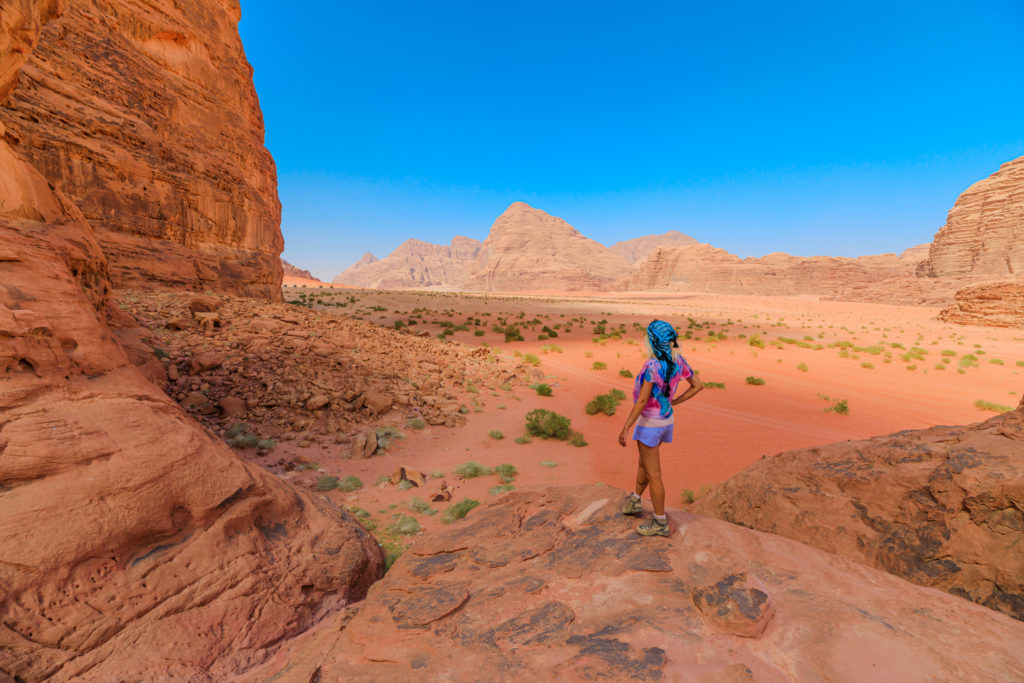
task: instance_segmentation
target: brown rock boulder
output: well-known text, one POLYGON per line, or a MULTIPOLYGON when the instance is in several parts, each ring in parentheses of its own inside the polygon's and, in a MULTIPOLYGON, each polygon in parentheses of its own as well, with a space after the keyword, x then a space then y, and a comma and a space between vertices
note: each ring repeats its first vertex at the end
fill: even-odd
POLYGON ((227 417, 232 417, 241 415, 247 411, 246 402, 242 399, 235 396, 228 396, 221 399, 218 403, 218 407, 220 408, 221 414, 227 417))
POLYGON ((358 434, 353 441, 350 450, 350 458, 355 459, 365 459, 370 457, 376 452, 378 445, 375 430, 368 430, 368 431, 358 434))
POLYGON ((224 355, 220 353, 210 351, 201 353, 193 357, 190 361, 190 370, 192 374, 200 374, 212 370, 221 366, 224 361, 224 355))
POLYGON ((323 394, 316 394, 307 400, 304 407, 308 410, 313 411, 320 409, 326 406, 330 403, 330 398, 323 394))
POLYGON ((391 407, 393 403, 393 399, 391 395, 383 392, 375 391, 369 391, 364 394, 364 406, 376 415, 387 412, 391 407))
POLYGON ((956 292, 953 303, 942 310, 938 316, 940 320, 958 324, 997 327, 1024 327, 1024 282, 1004 282, 974 285, 966 287, 956 292))
POLYGON ((621 491, 588 486, 517 491, 441 531, 418 538, 358 607, 289 643, 273 660, 253 674, 260 679, 373 681, 728 680, 996 680, 1015 677, 1024 664, 1024 625, 995 612, 787 539, 686 513, 669 511, 674 532, 670 538, 642 538, 634 532, 636 521, 619 514, 621 491), (767 624, 757 637, 735 637, 719 629, 718 606, 727 608, 729 627, 767 624), (694 588, 711 587, 698 594, 702 610, 693 605, 694 588))
POLYGON ((207 295, 200 294, 191 296, 188 306, 189 311, 194 315, 200 312, 216 312, 220 307, 222 302, 219 298, 207 295))
POLYGON ((698 512, 794 539, 889 572, 919 584, 944 590, 1024 620, 1024 583, 1020 549, 1024 544, 1024 414, 1015 411, 972 425, 901 432, 889 436, 786 452, 763 459, 715 488, 691 508, 698 512))
POLYGON ((706 622, 717 630, 728 634, 750 638, 760 637, 775 614, 774 606, 760 581, 752 581, 745 573, 725 575, 713 583, 696 589, 692 593, 693 602, 706 622))

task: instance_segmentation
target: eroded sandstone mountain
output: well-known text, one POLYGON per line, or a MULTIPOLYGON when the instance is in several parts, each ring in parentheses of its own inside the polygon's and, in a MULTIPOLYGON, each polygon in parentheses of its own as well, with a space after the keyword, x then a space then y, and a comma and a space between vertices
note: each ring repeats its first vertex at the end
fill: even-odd
POLYGON ((138 0, 75 0, 60 18, 45 25, 38 44, 22 70, 19 86, 0 111, 10 141, 56 189, 70 197, 84 213, 107 257, 113 285, 222 291, 280 299, 282 241, 275 165, 265 146, 262 116, 237 29, 240 13, 238 0, 191 0, 159 4, 138 0))
POLYGON ((523 202, 514 202, 494 222, 487 238, 481 247, 468 282, 469 289, 497 291, 556 289, 561 290, 604 289, 629 269, 629 264, 617 254, 599 243, 584 236, 564 220, 550 215, 523 202))
POLYGON ((618 242, 608 247, 629 263, 634 264, 646 260, 649 254, 659 247, 666 247, 683 246, 700 243, 696 239, 675 230, 671 230, 661 234, 644 236, 618 242))
POLYGON ((940 320, 960 324, 999 327, 1024 327, 1024 282, 1015 281, 972 285, 964 288, 956 292, 953 302, 943 309, 938 316, 940 320))
POLYGON ((675 533, 671 538, 642 538, 634 532, 636 521, 619 514, 621 491, 591 486, 514 492, 446 530, 418 540, 371 590, 366 600, 297 639, 257 673, 260 679, 373 681, 388 680, 464 681, 545 680, 735 681, 850 680, 997 680, 1016 677, 1024 664, 1024 624, 958 598, 928 589, 780 536, 757 532, 710 518, 670 510, 675 533))
POLYGON ((1018 410, 973 425, 908 431, 866 440, 791 451, 762 460, 720 485, 695 505, 697 511, 760 530, 782 535, 895 574, 921 585, 942 589, 1024 620, 1024 577, 1021 573, 1021 547, 1024 542, 1024 400, 1018 410))
POLYGON ((282 259, 281 263, 284 277, 306 280, 317 281, 310 271, 299 268, 282 259))
POLYGON ((971 186, 959 196, 948 215, 946 223, 936 235, 927 260, 920 265, 919 273, 928 277, 970 276, 975 279, 1003 279, 1024 277, 1024 157, 1020 157, 1002 165, 998 171, 971 186))
MULTIPOLYGON (((319 497, 302 492, 240 460, 223 443, 211 437, 131 364, 104 321, 110 315, 108 263, 81 210, 0 138, 0 417, 0 672, 14 680, 223 680, 262 661, 281 639, 299 633, 323 615, 361 597, 384 569, 380 548, 353 518, 319 497)), ((0 93, 10 92, 18 68, 37 41, 41 24, 63 10, 63 3, 46 0, 5 1, 0 18, 0 93)))
POLYGON ((384 259, 378 260, 368 251, 362 259, 335 278, 334 283, 368 288, 395 289, 421 287, 459 287, 468 279, 470 270, 479 252, 481 243, 477 240, 462 236, 455 236, 449 245, 438 245, 411 238, 404 242, 384 259))

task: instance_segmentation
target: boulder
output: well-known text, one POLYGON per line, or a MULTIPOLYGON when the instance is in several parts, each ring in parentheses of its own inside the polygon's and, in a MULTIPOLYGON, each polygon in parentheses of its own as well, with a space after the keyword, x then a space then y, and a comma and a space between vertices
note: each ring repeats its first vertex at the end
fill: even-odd
POLYGON ((226 417, 232 417, 241 415, 246 412, 247 408, 246 402, 242 399, 235 396, 228 396, 221 399, 218 404, 222 415, 226 417))
POLYGON ((364 406, 369 409, 371 413, 378 415, 387 412, 391 408, 393 401, 392 396, 384 392, 374 391, 369 391, 364 394, 364 406))
POLYGON ((219 298, 207 295, 198 294, 192 296, 188 304, 189 311, 194 315, 203 312, 216 312, 220 307, 222 302, 219 298))
POLYGON ((354 439, 350 451, 350 458, 355 459, 365 459, 371 457, 376 451, 378 446, 376 434, 375 430, 369 430, 359 434, 354 439))
POLYGON ((314 411, 323 408, 329 404, 330 400, 328 396, 323 394, 316 394, 305 402, 305 407, 307 410, 314 411))
POLYGON ((201 353, 193 357, 190 361, 190 369, 192 374, 201 374, 220 367, 224 361, 224 355, 218 352, 214 352, 210 351, 201 353))

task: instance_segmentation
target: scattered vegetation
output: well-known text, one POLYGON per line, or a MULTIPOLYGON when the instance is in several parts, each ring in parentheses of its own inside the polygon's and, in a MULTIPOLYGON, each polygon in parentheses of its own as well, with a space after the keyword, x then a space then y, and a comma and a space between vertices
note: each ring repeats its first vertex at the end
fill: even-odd
POLYGON ((762 378, 754 376, 747 376, 745 379, 746 384, 759 386, 765 384, 765 380, 762 378))
POLYGON ((683 488, 681 493, 681 497, 685 503, 692 503, 695 501, 695 497, 694 493, 691 489, 683 488))
POLYGON ((421 526, 415 518, 407 515, 401 515, 391 523, 387 528, 389 532, 395 535, 406 536, 410 536, 415 534, 420 530, 421 526))
POLYGON ((467 498, 453 504, 446 508, 442 514, 442 521, 446 524, 450 524, 458 520, 465 518, 468 512, 480 504, 479 501, 467 498))
POLYGON ((463 479, 469 479, 491 475, 493 470, 484 466, 477 462, 469 461, 457 466, 454 470, 455 475, 463 479))
POLYGON ((545 383, 530 385, 536 392, 540 396, 548 397, 552 396, 553 392, 551 386, 545 383))
POLYGON ((535 409, 526 414, 526 431, 528 435, 547 439, 552 438, 565 441, 570 435, 570 419, 554 412, 543 409, 535 409))
POLYGON ((588 445, 582 433, 573 431, 570 436, 569 441, 570 445, 577 447, 583 447, 588 445))
POLYGON ((557 467, 558 465, 556 462, 552 461, 541 461, 539 464, 544 467, 553 468, 557 467))
POLYGON ((533 441, 529 436, 525 435, 514 438, 514 443, 521 445, 529 444, 533 441))
POLYGON ((492 430, 488 433, 490 438, 496 440, 501 440, 505 437, 502 432, 498 430, 492 430))
POLYGON ((600 412, 610 416, 615 414, 618 404, 626 397, 625 393, 617 389, 612 389, 606 394, 596 396, 585 406, 585 412, 589 415, 595 415, 600 412))
POLYGON ((517 468, 513 465, 504 463, 494 467, 494 473, 500 478, 503 483, 508 483, 514 480, 514 479, 518 474, 517 468))
POLYGON ((974 407, 980 410, 990 411, 1002 413, 1010 411, 1014 409, 1010 406, 995 403, 980 399, 974 402, 974 407))
POLYGON ((603 370, 607 368, 607 363, 600 361, 595 361, 592 366, 592 370, 603 370))
POLYGON ((804 372, 808 372, 809 368, 806 363, 800 362, 796 367, 799 371, 804 372))
POLYGON ((375 432, 379 449, 386 450, 395 440, 404 438, 404 434, 397 428, 392 426, 378 427, 375 432))
POLYGON ((528 353, 523 356, 523 361, 526 363, 536 367, 540 365, 540 361, 539 357, 533 354, 528 353))
POLYGON ((633 376, 632 372, 629 370, 624 368, 619 370, 619 375, 626 378, 632 378, 633 376))
POLYGON ((513 484, 509 483, 495 486, 489 489, 489 495, 499 495, 503 493, 511 491, 515 488, 513 484))
POLYGON ((725 383, 721 382, 705 381, 703 384, 705 388, 716 389, 725 389, 725 383))

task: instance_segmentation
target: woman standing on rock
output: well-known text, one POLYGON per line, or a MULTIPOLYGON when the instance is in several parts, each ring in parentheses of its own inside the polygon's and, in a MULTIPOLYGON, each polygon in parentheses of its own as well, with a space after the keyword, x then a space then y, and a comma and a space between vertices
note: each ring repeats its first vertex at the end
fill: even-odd
POLYGON ((680 354, 672 352, 672 348, 678 348, 677 333, 669 323, 656 319, 647 327, 647 338, 652 355, 645 363, 636 377, 633 394, 634 405, 618 438, 619 444, 625 447, 630 428, 636 423, 632 436, 637 442, 639 460, 634 493, 628 495, 623 506, 622 514, 635 515, 642 513, 641 495, 649 486, 655 516, 637 526, 637 533, 646 536, 668 536, 670 532, 664 508, 665 491, 661 476, 660 459, 660 444, 672 442, 674 420, 672 407, 690 399, 703 389, 703 384, 680 354), (680 379, 686 379, 690 386, 679 398, 672 399, 680 379))

